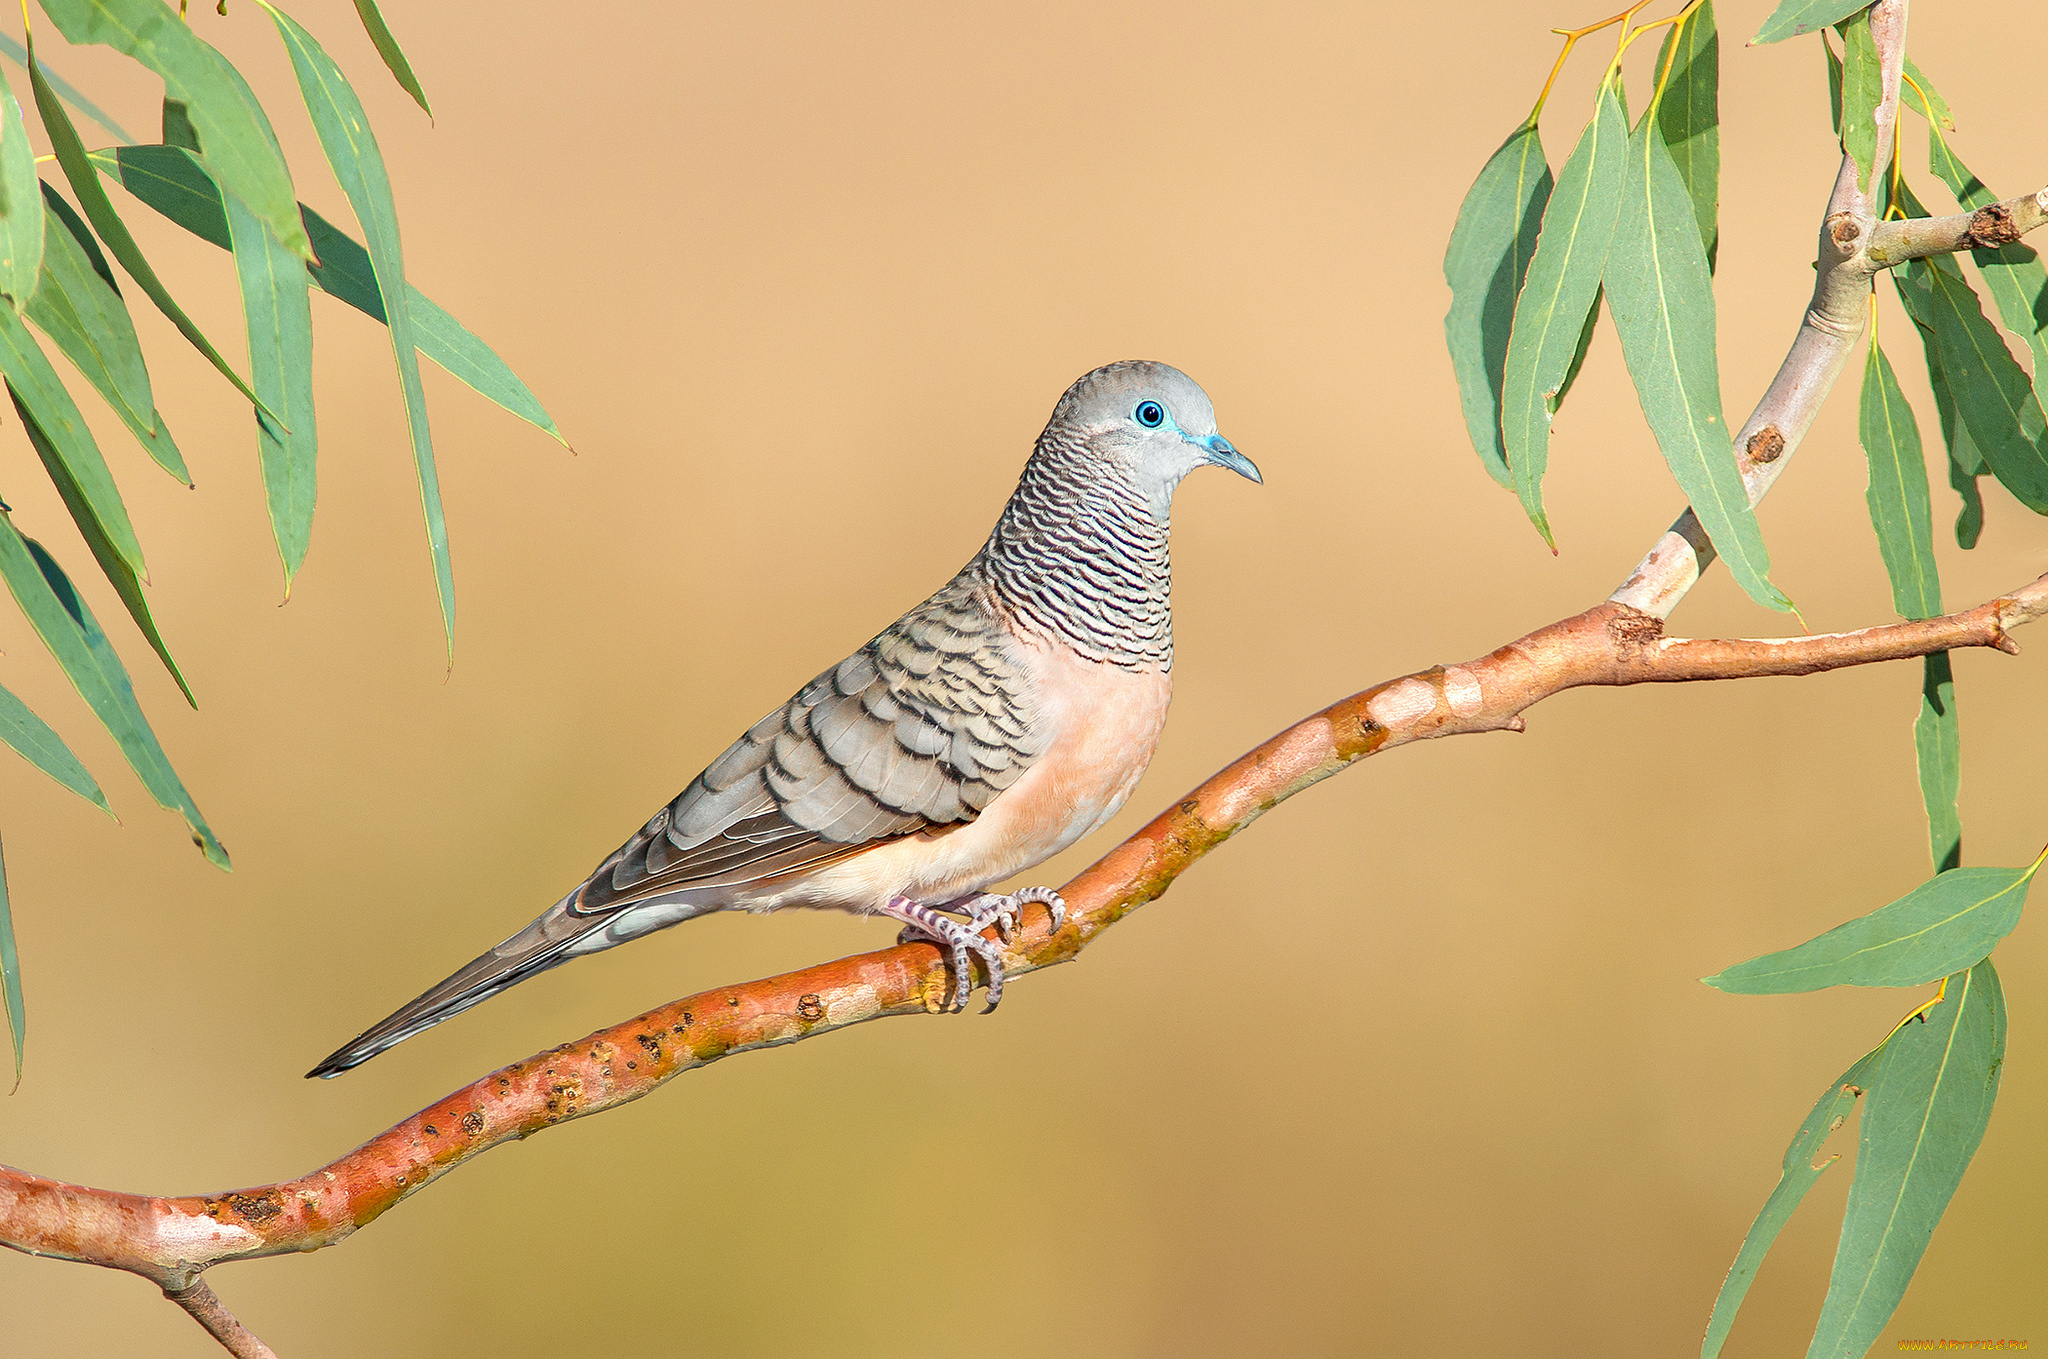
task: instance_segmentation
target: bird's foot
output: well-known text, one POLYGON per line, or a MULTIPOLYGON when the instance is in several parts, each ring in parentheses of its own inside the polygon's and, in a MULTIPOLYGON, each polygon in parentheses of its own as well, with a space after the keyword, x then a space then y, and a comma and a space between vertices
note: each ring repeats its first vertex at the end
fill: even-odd
POLYGON ((905 927, 899 934, 899 942, 929 941, 951 951, 951 971, 954 982, 947 999, 945 1009, 965 1009, 973 979, 968 956, 970 950, 982 958, 989 974, 989 999, 983 1013, 991 1012, 1000 1001, 1003 983, 1002 945, 935 907, 896 896, 880 908, 880 913, 903 922, 905 927))
POLYGON ((949 999, 948 1008, 964 1008, 971 983, 966 954, 970 949, 982 957, 989 971, 988 1001, 983 1013, 992 1012, 1001 1001, 1004 979, 1001 948, 984 934, 992 925, 1003 943, 1013 940, 1021 907, 1032 902, 1047 905, 1053 931, 1061 927, 1068 908, 1059 893, 1048 887, 1030 887, 1013 894, 985 893, 932 907, 898 897, 882 909, 882 913, 905 922, 897 942, 929 941, 953 950, 955 976, 960 979, 957 1002, 949 999), (965 923, 952 918, 956 915, 966 915, 965 923))
POLYGON ((970 916, 968 928, 977 934, 994 924, 1005 942, 1012 940, 1022 906, 1033 902, 1046 905, 1050 916, 1050 930, 1057 931, 1063 923, 1067 912, 1066 904, 1058 892, 1048 887, 1030 887, 1009 895, 983 894, 960 903, 955 909, 965 910, 970 916))

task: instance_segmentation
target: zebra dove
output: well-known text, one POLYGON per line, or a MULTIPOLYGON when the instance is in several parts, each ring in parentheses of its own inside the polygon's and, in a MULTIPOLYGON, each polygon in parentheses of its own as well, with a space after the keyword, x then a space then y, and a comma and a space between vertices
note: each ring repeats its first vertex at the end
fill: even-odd
POLYGON ((950 1008, 964 1008, 972 982, 969 951, 986 961, 989 1011, 1002 997, 1002 947, 986 931, 1007 938, 1025 901, 1046 903, 1057 928, 1066 904, 1046 887, 997 896, 983 890, 1048 858, 1099 827, 1123 805, 1150 761, 1167 712, 1172 661, 1168 507, 1177 484, 1198 465, 1219 465, 1261 482, 1256 466, 1217 433, 1211 401, 1194 381, 1166 364, 1126 360, 1087 373, 1061 397, 987 543, 949 583, 754 725, 582 883, 530 924, 327 1058, 308 1075, 330 1077, 538 972, 711 911, 804 905, 888 916, 951 952, 950 1008))

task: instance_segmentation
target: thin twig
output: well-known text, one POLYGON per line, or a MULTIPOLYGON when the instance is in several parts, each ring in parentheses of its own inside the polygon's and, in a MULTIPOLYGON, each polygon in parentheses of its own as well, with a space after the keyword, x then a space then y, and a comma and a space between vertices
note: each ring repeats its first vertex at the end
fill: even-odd
POLYGON ((205 1282, 197 1281, 182 1291, 166 1291, 165 1295, 185 1309, 236 1359, 276 1359, 275 1353, 243 1325, 224 1305, 205 1282))
POLYGON ((1916 258, 1971 249, 1993 249, 2011 243, 2048 222, 2048 187, 2039 191, 1990 204, 1974 211, 1940 217, 1895 219, 1879 223, 1872 231, 1866 255, 1876 268, 1889 268, 1916 258))

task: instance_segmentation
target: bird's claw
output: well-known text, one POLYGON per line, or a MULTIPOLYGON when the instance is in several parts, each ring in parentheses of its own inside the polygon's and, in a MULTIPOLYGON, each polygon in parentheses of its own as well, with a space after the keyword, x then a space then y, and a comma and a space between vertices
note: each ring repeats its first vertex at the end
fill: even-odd
POLYGON ((903 922, 897 942, 930 942, 950 951, 954 984, 949 991, 946 1009, 964 1009, 973 984, 968 955, 970 950, 982 958, 989 975, 987 1003, 982 1013, 992 1012, 1000 1002, 1004 984, 1003 946, 1014 938, 1022 905, 1035 902, 1047 906, 1053 931, 1062 927, 1068 909, 1059 893, 1048 887, 1030 887, 1013 894, 984 894, 935 907, 896 897, 882 911, 903 922), (1000 942, 985 935, 993 925, 1000 942), (964 922, 954 918, 955 914, 968 916, 964 922))

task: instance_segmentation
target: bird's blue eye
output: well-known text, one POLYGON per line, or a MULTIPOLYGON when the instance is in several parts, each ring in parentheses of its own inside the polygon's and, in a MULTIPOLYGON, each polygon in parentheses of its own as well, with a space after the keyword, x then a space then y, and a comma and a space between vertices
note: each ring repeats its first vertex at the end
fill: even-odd
POLYGON ((1139 404, 1135 409, 1133 415, 1138 423, 1147 428, 1157 428, 1163 424, 1166 414, 1163 407, 1156 401, 1147 400, 1139 404))

